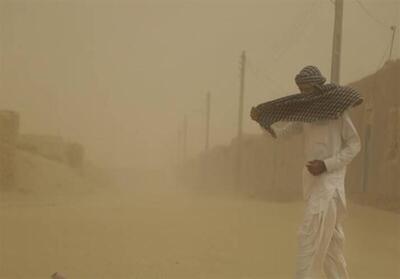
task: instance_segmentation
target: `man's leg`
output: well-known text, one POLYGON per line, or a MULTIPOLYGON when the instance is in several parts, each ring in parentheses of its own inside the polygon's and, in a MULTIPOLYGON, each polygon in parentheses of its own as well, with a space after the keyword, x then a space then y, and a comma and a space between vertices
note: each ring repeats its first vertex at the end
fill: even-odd
POLYGON ((336 221, 336 203, 334 199, 331 199, 327 209, 319 213, 313 214, 306 210, 306 212, 303 223, 300 228, 298 235, 299 241, 297 264, 296 279, 309 279, 324 278, 323 271, 324 261, 328 252, 328 248, 333 237, 336 221))
POLYGON ((319 214, 311 214, 306 210, 303 222, 300 227, 298 233, 298 248, 296 273, 295 278, 298 279, 304 279, 311 278, 311 270, 313 265, 314 257, 318 239, 319 239, 319 227, 320 221, 319 214))
MULTIPOLYGON (((343 229, 341 223, 342 211, 339 209, 337 212, 336 225, 333 234, 332 239, 329 245, 327 254, 324 263, 324 272, 328 279, 347 279, 348 275, 347 271, 346 264, 343 252, 344 248, 344 243, 345 239, 343 229)), ((338 199, 336 202, 337 206, 340 202, 338 199)))

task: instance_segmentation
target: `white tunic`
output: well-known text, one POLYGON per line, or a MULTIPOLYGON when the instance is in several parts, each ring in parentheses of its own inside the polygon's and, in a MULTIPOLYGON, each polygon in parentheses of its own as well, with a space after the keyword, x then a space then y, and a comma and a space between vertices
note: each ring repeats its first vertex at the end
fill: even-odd
POLYGON ((283 127, 273 127, 277 137, 285 137, 297 133, 304 132, 305 139, 304 141, 305 159, 306 161, 303 168, 303 190, 304 198, 309 202, 307 209, 314 213, 325 211, 336 190, 340 197, 343 207, 346 208, 346 203, 344 185, 347 164, 353 159, 360 150, 361 146, 359 136, 351 120, 347 110, 339 119, 320 121, 310 123, 292 122, 288 123, 283 127), (307 162, 313 160, 323 160, 326 166, 327 171, 318 176, 313 176, 305 166, 307 162))

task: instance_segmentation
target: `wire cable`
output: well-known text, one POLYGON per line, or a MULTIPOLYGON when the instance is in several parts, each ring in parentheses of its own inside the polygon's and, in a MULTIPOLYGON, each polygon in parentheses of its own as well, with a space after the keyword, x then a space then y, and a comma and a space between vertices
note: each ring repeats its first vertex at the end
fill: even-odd
POLYGON ((272 95, 280 96, 286 92, 288 91, 286 90, 285 90, 281 84, 264 71, 260 72, 252 61, 248 58, 247 57, 248 63, 247 63, 249 71, 249 72, 255 79, 257 81, 261 84, 259 85, 264 87, 269 88, 270 92, 274 94, 272 95))
POLYGON ((373 15, 365 6, 360 0, 356 0, 356 1, 358 4, 367 15, 371 18, 378 24, 385 28, 390 29, 391 27, 373 15))
POLYGON ((288 37, 292 40, 285 44, 288 46, 285 48, 280 48, 280 51, 278 51, 276 56, 272 60, 277 61, 280 59, 299 41, 306 32, 308 27, 309 27, 313 17, 311 16, 317 14, 311 12, 315 11, 315 8, 319 2, 318 0, 314 2, 313 3, 307 11, 305 17, 304 15, 304 19, 300 21, 300 24, 297 24, 292 30, 288 37))

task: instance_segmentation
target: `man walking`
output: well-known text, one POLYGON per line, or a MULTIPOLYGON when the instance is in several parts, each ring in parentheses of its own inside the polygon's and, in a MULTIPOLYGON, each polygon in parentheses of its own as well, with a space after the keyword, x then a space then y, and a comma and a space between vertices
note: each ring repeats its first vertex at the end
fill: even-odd
POLYGON ((347 111, 352 107, 361 104, 363 100, 356 91, 348 87, 343 87, 332 84, 325 84, 326 79, 322 76, 318 68, 314 66, 307 66, 301 70, 294 80, 302 93, 292 95, 268 102, 252 108, 251 113, 251 118, 256 121, 275 138, 286 137, 294 134, 303 132, 305 137, 304 145, 306 162, 303 171, 303 190, 304 198, 307 202, 303 221, 298 232, 298 251, 296 273, 296 279, 315 278, 344 279, 348 278, 346 264, 343 253, 344 236, 341 223, 346 211, 346 204, 344 184, 346 171, 346 167, 360 150, 360 139, 347 111), (277 127, 273 124, 282 121, 289 122, 283 127, 277 127))

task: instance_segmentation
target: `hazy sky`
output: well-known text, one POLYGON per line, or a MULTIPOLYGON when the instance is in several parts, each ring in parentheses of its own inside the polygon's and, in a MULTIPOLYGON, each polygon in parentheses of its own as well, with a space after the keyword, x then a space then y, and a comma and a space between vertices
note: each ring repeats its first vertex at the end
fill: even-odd
MULTIPOLYGON (((253 1, 249 0, 182 1, 78 1, 0 0, 1 46, 0 99, 1 109, 15 109, 21 113, 22 121, 21 132, 55 134, 84 143, 88 150, 88 156, 102 165, 134 166, 141 165, 157 165, 176 158, 177 134, 182 125, 184 113, 188 115, 188 143, 190 155, 198 153, 204 145, 205 94, 209 89, 212 94, 211 145, 227 143, 236 135, 238 98, 239 57, 242 50, 246 50, 248 57, 246 76, 245 117, 245 133, 259 133, 259 127, 247 117, 251 106, 295 91, 293 77, 304 65, 315 64, 329 78, 330 68, 334 7, 330 0, 253 1)), ((342 83, 356 80, 377 70, 387 56, 391 35, 390 25, 400 25, 400 0, 345 0, 342 57, 342 83)), ((397 31, 392 57, 400 58, 399 35, 397 31)))

